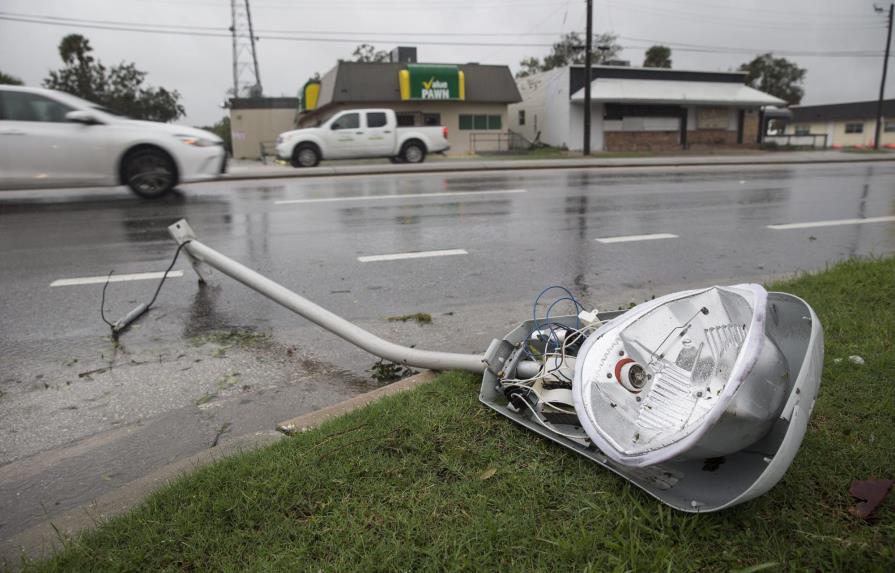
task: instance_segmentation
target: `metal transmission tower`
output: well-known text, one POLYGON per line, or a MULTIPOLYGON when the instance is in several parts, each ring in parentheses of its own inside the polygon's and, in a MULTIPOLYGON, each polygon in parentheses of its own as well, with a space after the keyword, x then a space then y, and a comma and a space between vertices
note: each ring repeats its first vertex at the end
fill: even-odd
POLYGON ((232 21, 230 29, 232 37, 233 97, 239 98, 241 94, 256 97, 262 95, 262 88, 258 64, 249 0, 231 0, 231 9, 232 21))

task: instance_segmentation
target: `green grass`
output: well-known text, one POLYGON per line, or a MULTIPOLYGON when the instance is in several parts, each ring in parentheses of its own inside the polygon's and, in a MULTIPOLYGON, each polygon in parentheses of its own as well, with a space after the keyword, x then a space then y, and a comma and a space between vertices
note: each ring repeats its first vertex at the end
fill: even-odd
POLYGON ((895 571, 895 499, 887 499, 871 523, 850 516, 848 488, 852 479, 892 476, 895 465, 895 258, 842 263, 821 274, 804 276, 771 287, 803 296, 818 312, 826 330, 826 363, 820 396, 800 453, 782 481, 764 497, 717 514, 691 515, 673 511, 611 473, 497 416, 477 402, 478 378, 452 372, 419 389, 393 397, 262 450, 242 454, 193 473, 152 496, 137 509, 73 541, 49 561, 29 564, 34 571, 209 571, 450 571, 734 571, 895 571), (867 362, 861 367, 846 360, 854 353, 867 362))

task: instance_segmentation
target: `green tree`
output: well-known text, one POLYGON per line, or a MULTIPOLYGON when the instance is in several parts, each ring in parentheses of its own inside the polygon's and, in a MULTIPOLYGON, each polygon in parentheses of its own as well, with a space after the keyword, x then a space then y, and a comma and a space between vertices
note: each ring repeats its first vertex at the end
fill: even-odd
POLYGON ((384 62, 389 60, 389 53, 382 50, 376 50, 374 46, 365 43, 357 46, 352 53, 353 61, 358 62, 384 62))
POLYGON ((806 69, 799 67, 794 63, 782 57, 776 58, 770 53, 766 53, 757 56, 751 61, 740 66, 739 70, 747 72, 746 83, 752 87, 775 96, 786 101, 788 105, 798 105, 804 96, 804 90, 801 85, 806 75, 806 69))
POLYGON ((648 68, 672 68, 671 54, 671 50, 669 47, 661 45, 654 45, 647 50, 645 54, 645 58, 643 63, 643 67, 648 68))
MULTIPOLYGON (((572 32, 563 35, 559 41, 554 43, 549 54, 542 61, 535 57, 526 58, 520 62, 522 69, 516 73, 516 77, 526 77, 534 73, 546 71, 572 64, 583 64, 585 60, 585 41, 578 32, 572 32)), ((593 41, 592 63, 597 65, 616 58, 623 48, 617 44, 617 35, 610 33, 594 34, 593 41)))
POLYGON ((185 111, 180 102, 180 92, 159 87, 143 86, 147 73, 136 68, 134 63, 124 63, 108 68, 93 57, 89 39, 79 34, 71 34, 63 38, 59 46, 59 53, 65 67, 50 73, 43 83, 45 87, 66 92, 102 105, 119 114, 139 119, 166 122, 172 121, 184 115, 185 111))
POLYGON ((0 71, 0 85, 24 85, 21 79, 18 78, 0 71))
POLYGON ((202 126, 198 128, 214 133, 223 139, 225 148, 232 156, 232 145, 231 124, 229 116, 224 116, 223 118, 211 126, 202 126))

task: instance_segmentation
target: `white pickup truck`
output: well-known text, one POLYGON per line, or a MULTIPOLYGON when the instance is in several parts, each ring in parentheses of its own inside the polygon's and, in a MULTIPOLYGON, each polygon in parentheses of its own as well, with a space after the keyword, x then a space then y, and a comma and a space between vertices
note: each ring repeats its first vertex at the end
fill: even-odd
POLYGON ((276 151, 279 158, 290 161, 294 167, 314 167, 323 159, 389 158, 393 163, 422 163, 428 153, 440 153, 449 149, 447 128, 440 126, 426 126, 398 127, 395 112, 389 109, 354 109, 338 113, 318 127, 301 129, 285 132, 277 136, 276 151))

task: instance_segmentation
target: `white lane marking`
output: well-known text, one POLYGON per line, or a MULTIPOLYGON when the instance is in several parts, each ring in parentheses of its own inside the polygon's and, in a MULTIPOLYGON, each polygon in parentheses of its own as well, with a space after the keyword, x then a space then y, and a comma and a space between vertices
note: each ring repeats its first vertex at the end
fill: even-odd
POLYGON ((341 197, 310 199, 283 200, 275 201, 275 205, 292 204, 307 204, 333 202, 362 201, 365 200, 381 200, 411 198, 448 197, 506 194, 513 194, 526 193, 527 189, 508 189, 506 190, 491 190, 469 191, 401 194, 363 196, 341 197))
POLYGON ((678 238, 677 235, 665 233, 661 233, 657 234, 634 235, 599 238, 595 240, 605 244, 638 241, 669 239, 678 238))
POLYGON ((363 256, 356 258, 360 262, 374 262, 400 260, 434 257, 460 255, 468 255, 467 251, 463 249, 454 249, 452 250, 442 250, 391 254, 383 255, 363 256))
POLYGON ((831 220, 810 222, 783 224, 768 225, 767 228, 772 229, 779 230, 834 226, 857 224, 873 223, 878 222, 895 222, 895 216, 882 216, 860 219, 851 219, 831 220))
MULTIPOLYGON (((71 286, 95 284, 101 284, 106 282, 108 276, 83 277, 79 278, 59 279, 52 282, 49 287, 71 286)), ((109 282, 120 282, 142 280, 160 279, 164 276, 164 272, 144 272, 146 273, 122 274, 118 275, 114 274, 109 278, 109 282)), ((174 270, 168 273, 168 278, 179 277, 183 277, 183 272, 179 270, 174 270)))

